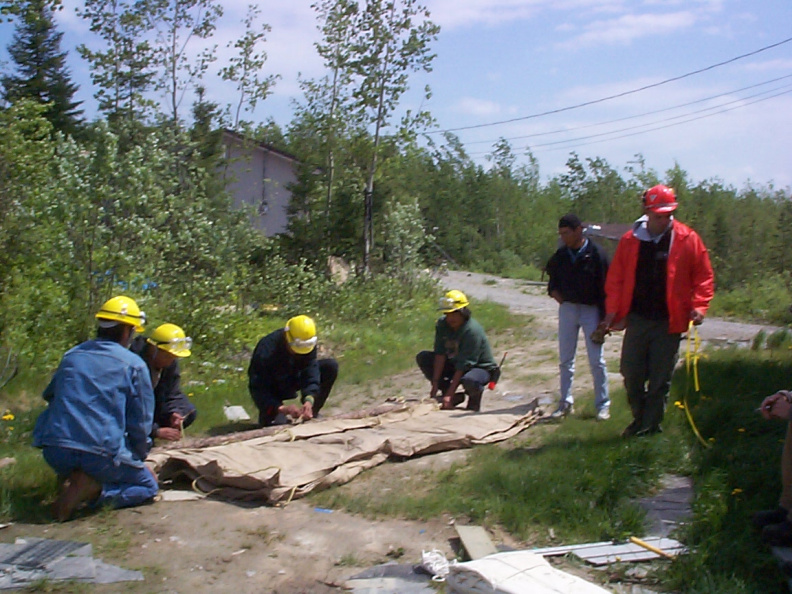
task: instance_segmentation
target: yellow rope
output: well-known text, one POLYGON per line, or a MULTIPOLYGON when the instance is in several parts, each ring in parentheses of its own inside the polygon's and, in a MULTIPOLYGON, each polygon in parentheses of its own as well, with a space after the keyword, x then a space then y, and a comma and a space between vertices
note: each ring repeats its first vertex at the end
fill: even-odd
POLYGON ((698 370, 698 362, 704 355, 700 353, 701 341, 697 328, 691 320, 688 328, 688 332, 686 354, 686 371, 687 375, 685 393, 683 397, 683 402, 681 406, 684 410, 689 423, 699 442, 706 448, 710 448, 711 444, 704 439, 698 429, 694 421, 688 402, 688 395, 690 386, 691 370, 696 393, 700 393, 700 386, 698 370))

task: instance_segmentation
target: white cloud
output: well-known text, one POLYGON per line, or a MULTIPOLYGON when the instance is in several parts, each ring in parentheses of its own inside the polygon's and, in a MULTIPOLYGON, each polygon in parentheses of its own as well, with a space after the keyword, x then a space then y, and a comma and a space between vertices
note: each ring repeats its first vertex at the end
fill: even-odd
POLYGON ((463 97, 456 102, 452 109, 454 112, 466 115, 472 115, 478 117, 491 117, 496 116, 502 113, 502 107, 497 103, 492 101, 482 100, 470 97, 463 97))
POLYGON ((585 32, 573 38, 557 45, 564 48, 575 49, 597 45, 628 44, 636 39, 651 36, 673 33, 692 27, 699 19, 695 13, 687 11, 662 14, 655 14, 625 15, 615 19, 595 21, 585 27, 585 32))
POLYGON ((775 59, 756 62, 751 62, 744 65, 744 69, 747 71, 764 72, 771 71, 769 72, 777 71, 786 74, 792 67, 792 59, 775 59))

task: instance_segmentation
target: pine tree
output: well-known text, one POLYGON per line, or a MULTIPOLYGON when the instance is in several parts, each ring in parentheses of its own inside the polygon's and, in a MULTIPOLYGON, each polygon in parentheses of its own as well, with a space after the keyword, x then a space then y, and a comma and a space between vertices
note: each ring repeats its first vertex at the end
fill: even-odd
POLYGON ((7 49, 15 65, 15 73, 1 77, 5 102, 13 103, 23 98, 29 98, 41 104, 49 104, 45 116, 52 124, 54 130, 73 135, 82 128, 80 101, 75 101, 74 96, 78 87, 71 81, 70 74, 65 65, 67 52, 60 52, 62 33, 56 30, 51 5, 47 0, 24 0, 18 4, 16 28, 12 41, 7 49))

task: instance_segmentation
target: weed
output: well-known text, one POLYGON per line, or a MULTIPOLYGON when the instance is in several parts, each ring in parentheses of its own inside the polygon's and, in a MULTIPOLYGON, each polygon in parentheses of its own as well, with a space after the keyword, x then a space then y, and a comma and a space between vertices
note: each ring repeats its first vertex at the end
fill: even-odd
POLYGON ((353 553, 346 553, 339 558, 334 565, 341 567, 357 567, 363 565, 362 561, 357 558, 353 553))

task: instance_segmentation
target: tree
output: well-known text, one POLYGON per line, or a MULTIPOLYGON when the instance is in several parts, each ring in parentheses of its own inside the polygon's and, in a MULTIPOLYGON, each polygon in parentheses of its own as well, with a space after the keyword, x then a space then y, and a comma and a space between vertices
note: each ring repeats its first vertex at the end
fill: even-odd
POLYGON ((79 54, 91 64, 91 80, 98 89, 95 95, 100 109, 107 115, 111 124, 118 126, 135 125, 146 118, 154 104, 145 95, 151 90, 154 80, 154 51, 145 37, 148 32, 143 14, 145 5, 144 0, 133 2, 126 0, 84 0, 84 8, 77 13, 90 22, 90 30, 104 41, 105 49, 93 50, 83 44, 77 47, 79 54))
POLYGON ((13 103, 25 97, 47 106, 44 116, 51 122, 54 130, 72 135, 79 131, 82 125, 79 106, 82 102, 73 100, 78 87, 71 80, 69 72, 65 65, 67 53, 59 51, 63 34, 55 29, 53 11, 47 0, 23 0, 17 4, 17 23, 12 42, 7 48, 16 68, 16 73, 2 76, 3 96, 8 103, 13 103))
POLYGON ((260 72, 267 60, 267 55, 265 51, 259 50, 259 46, 266 42, 266 34, 272 30, 268 24, 263 24, 257 29, 256 24, 261 11, 256 5, 250 4, 243 22, 245 26, 245 34, 234 42, 229 42, 228 46, 236 49, 238 54, 230 59, 229 65, 221 69, 220 75, 223 80, 235 83, 239 96, 234 115, 233 126, 234 130, 238 131, 240 123, 240 116, 242 111, 250 112, 254 111, 258 102, 266 99, 279 76, 275 75, 260 76, 260 72))
POLYGON ((212 0, 139 0, 137 9, 147 20, 147 30, 156 31, 155 41, 152 47, 153 66, 160 69, 154 79, 154 90, 163 92, 168 100, 171 118, 175 125, 179 123, 179 108, 184 95, 196 81, 200 81, 209 65, 215 60, 215 47, 202 49, 191 63, 188 48, 194 38, 205 39, 210 38, 216 27, 216 23, 223 13, 223 8, 212 0))
MULTIPOLYGON (((368 163, 364 196, 363 261, 364 272, 368 272, 370 268, 369 258, 373 243, 374 182, 377 172, 380 143, 382 131, 388 125, 402 95, 408 88, 409 73, 422 70, 431 72, 431 62, 435 56, 430 51, 430 43, 438 37, 439 27, 430 21, 428 10, 413 0, 367 0, 365 7, 360 13, 357 24, 351 68, 360 81, 354 93, 357 106, 367 124, 373 128, 373 136, 368 163)), ((425 92, 428 98, 428 87, 425 92)))

